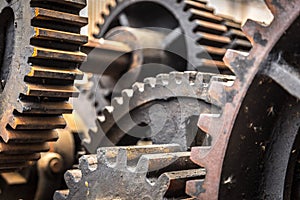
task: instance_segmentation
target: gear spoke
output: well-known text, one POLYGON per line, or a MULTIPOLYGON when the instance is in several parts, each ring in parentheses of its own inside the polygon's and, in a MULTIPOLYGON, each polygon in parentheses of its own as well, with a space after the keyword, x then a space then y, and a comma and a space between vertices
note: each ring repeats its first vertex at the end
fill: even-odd
POLYGON ((299 99, 300 99, 300 72, 294 68, 286 64, 281 64, 274 62, 273 61, 270 65, 269 69, 265 70, 263 73, 270 77, 284 88, 292 95, 299 99))

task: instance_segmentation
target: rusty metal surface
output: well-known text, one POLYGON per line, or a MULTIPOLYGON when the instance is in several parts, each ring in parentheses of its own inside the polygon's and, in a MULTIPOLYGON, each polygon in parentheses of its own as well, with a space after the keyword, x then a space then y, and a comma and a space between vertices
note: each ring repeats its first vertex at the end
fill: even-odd
POLYGON ((79 52, 79 47, 87 42, 87 37, 79 34, 80 28, 87 24, 87 19, 79 16, 79 12, 87 3, 81 0, 76 1, 62 0, 64 1, 48 0, 44 1, 34 0, 16 1, 1 1, 0 6, 1 19, 6 17, 12 21, 7 20, 1 23, 1 43, 5 48, 0 50, 1 61, 0 65, 2 86, 0 94, 0 132, 1 138, 0 147, 1 157, 5 157, 8 161, 11 160, 10 166, 1 165, 0 170, 9 168, 11 170, 26 166, 27 161, 37 160, 35 152, 48 151, 47 141, 53 141, 57 139, 56 128, 64 128, 66 124, 61 114, 72 112, 72 107, 68 101, 69 98, 77 96, 78 92, 73 85, 74 79, 82 77, 82 73, 77 69, 79 64, 85 60, 86 54, 79 52), (24 163, 20 165, 16 164, 13 168, 13 164, 22 154, 24 163))
POLYGON ((89 133, 90 139, 85 142, 84 146, 91 152, 95 152, 98 147, 116 145, 135 145, 139 140, 144 139, 152 140, 153 144, 166 143, 175 143, 179 144, 185 149, 189 149, 191 145, 196 145, 198 139, 200 144, 206 138, 202 138, 196 127, 198 117, 200 113, 212 113, 217 112, 217 108, 206 103, 212 101, 207 96, 207 90, 206 86, 214 79, 221 81, 228 82, 235 80, 233 76, 215 76, 212 74, 208 74, 193 72, 173 72, 169 74, 160 74, 154 78, 149 77, 142 83, 136 82, 131 89, 124 90, 121 97, 113 98, 111 106, 105 107, 97 121, 97 132, 91 130, 89 133))
MULTIPOLYGON (((65 129, 60 129, 52 132, 59 138, 57 141, 49 142, 49 152, 41 153, 37 153, 33 155, 29 154, 29 156, 20 155, 18 152, 12 157, 11 155, 1 155, 0 164, 4 171, 4 167, 8 170, 15 168, 16 164, 20 165, 29 160, 38 160, 36 164, 32 161, 30 166, 26 166, 24 169, 11 173, 1 173, 0 178, 0 189, 1 187, 0 199, 5 199, 44 200, 52 200, 54 192, 65 185, 63 177, 64 172, 72 167, 77 162, 79 150, 76 147, 73 133, 67 129, 70 129, 70 125, 68 122, 68 127, 65 129)), ((29 150, 34 151, 34 146, 29 150)), ((29 135, 35 133, 29 131, 29 135)), ((46 135, 43 137, 47 137, 46 133, 40 132, 46 135)), ((32 136, 28 139, 32 140, 32 136)), ((38 140, 36 142, 44 142, 38 140)), ((50 141, 46 139, 43 141, 50 141)), ((13 153, 12 151, 7 153, 13 153)))
MULTIPOLYGON (((283 161, 279 164, 268 160, 261 163, 266 157, 267 153, 277 153, 269 144, 276 143, 277 139, 265 139, 272 131, 273 127, 276 133, 276 126, 272 121, 273 117, 280 114, 282 106, 293 107, 298 104, 291 103, 299 98, 297 90, 293 85, 299 83, 292 80, 299 76, 299 61, 297 56, 289 57, 290 52, 298 52, 294 45, 298 40, 294 31, 294 40, 288 40, 289 30, 298 27, 299 9, 299 1, 266 1, 275 18, 268 28, 253 21, 249 20, 242 29, 253 46, 249 54, 245 54, 233 51, 227 51, 224 61, 230 67, 237 77, 234 85, 215 92, 219 97, 223 97, 223 111, 218 115, 200 115, 199 126, 212 137, 212 143, 210 147, 196 147, 192 149, 191 158, 194 162, 208 170, 204 181, 187 181, 186 192, 197 199, 260 199, 264 198, 269 199, 291 197, 284 196, 282 192, 282 184, 292 185, 292 182, 282 182, 277 178, 283 176, 275 170, 284 167, 287 171, 286 159, 292 154, 290 142, 294 140, 291 135, 289 145, 285 142, 285 147, 281 147, 282 158, 277 157, 278 161, 283 161), (275 74, 271 71, 262 73, 268 67, 267 58, 281 51, 285 52, 282 57, 295 65, 288 67, 288 73, 275 74), (273 166, 272 177, 264 168, 271 169, 269 165, 273 166), (261 99, 255 95, 255 91, 261 92, 261 99), (282 80, 282 75, 290 78, 282 80), (259 179, 262 177, 266 178, 266 182, 259 179), (250 124, 248 120, 254 120, 250 124), (269 105, 274 103, 274 107, 269 105)), ((285 134, 296 134, 290 128, 285 134)), ((279 71, 286 69, 286 64, 280 66, 279 71)), ((299 119, 298 115, 290 111, 291 115, 299 119)), ((289 195, 294 194, 289 191, 284 191, 289 195)))
POLYGON ((189 160, 190 153, 186 152, 180 152, 180 145, 169 145, 121 147, 99 148, 97 155, 83 156, 80 161, 80 170, 70 170, 64 175, 70 191, 59 191, 54 195, 54 200, 63 199, 113 199, 117 198, 122 199, 161 199, 188 198, 184 192, 184 182, 191 179, 200 178, 205 175, 205 170, 198 167, 189 160))
MULTIPOLYGON (((200 67, 199 70, 206 71, 206 67, 215 73, 230 73, 222 58, 228 48, 233 48, 239 50, 248 50, 251 46, 247 39, 240 30, 240 24, 230 19, 214 14, 214 10, 207 6, 205 2, 193 1, 183 1, 179 3, 171 1, 157 1, 145 2, 141 0, 135 1, 108 2, 107 10, 103 11, 101 17, 105 17, 99 26, 100 32, 95 37, 100 39, 91 42, 85 46, 85 52, 89 53, 88 60, 83 65, 82 71, 91 72, 103 73, 108 76, 103 81, 100 77, 97 84, 96 78, 90 91, 83 90, 80 99, 87 98, 87 100, 81 100, 75 104, 78 108, 79 124, 85 121, 83 118, 92 118, 96 115, 100 114, 102 119, 102 112, 100 109, 110 103, 112 96, 121 96, 121 91, 126 88, 130 88, 132 84, 138 81, 142 82, 144 78, 175 70, 182 71, 187 69, 189 64, 200 67), (149 16, 156 15, 163 20, 160 21, 143 19, 143 16, 150 10, 157 10, 149 16), (168 50, 177 56, 174 58, 167 54, 168 50), (148 52, 148 48, 155 48, 156 53, 148 52), (178 62, 178 56, 183 58, 186 63, 178 62), (103 88, 108 89, 108 93, 103 95, 103 88), (87 115, 86 110, 92 110, 92 114, 87 115), (122 24, 125 18, 129 24, 122 24), (136 9, 128 11, 129 7, 133 7, 136 9), (128 17, 131 13, 136 13, 136 15, 128 17), (156 27, 149 30, 147 26, 156 27), (161 64, 168 65, 162 69, 161 64)), ((88 122, 85 126, 95 131, 97 124, 88 122)), ((96 144, 100 136, 90 138, 96 144)), ((95 153, 96 145, 85 145, 91 147, 95 153)), ((104 115, 108 112, 104 111, 104 115)))

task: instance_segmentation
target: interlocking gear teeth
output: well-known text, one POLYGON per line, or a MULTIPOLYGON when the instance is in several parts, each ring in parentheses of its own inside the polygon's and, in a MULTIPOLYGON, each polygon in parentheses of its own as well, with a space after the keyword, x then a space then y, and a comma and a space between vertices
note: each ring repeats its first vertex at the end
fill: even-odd
POLYGON ((213 121, 216 121, 216 119, 220 118, 220 114, 200 114, 200 117, 198 123, 199 128, 205 132, 205 133, 209 133, 209 128, 213 126, 212 125, 213 121))
MULTIPOLYGON (((210 69, 219 69, 228 73, 228 69, 222 60, 222 57, 228 47, 244 50, 248 50, 251 45, 240 30, 240 23, 236 22, 228 17, 215 15, 212 8, 208 7, 204 1, 175 1, 171 0, 163 1, 159 1, 153 0, 153 3, 160 5, 172 11, 174 10, 173 14, 179 21, 180 27, 177 27, 175 32, 184 32, 188 45, 187 50, 189 55, 187 60, 200 66, 210 69)), ((102 18, 106 19, 99 24, 100 30, 96 38, 104 37, 107 31, 112 29, 116 23, 111 23, 113 18, 117 19, 119 14, 127 7, 136 3, 144 3, 138 0, 133 2, 129 1, 114 1, 112 6, 108 6, 107 9, 110 12, 104 11, 102 18)), ((168 87, 176 87, 176 85, 181 84, 180 75, 179 76, 178 83, 171 81, 167 82, 166 75, 164 78, 160 77, 145 80, 145 84, 139 88, 142 97, 143 91, 149 90, 157 85, 168 85, 168 87)), ((105 120, 107 118, 100 112, 99 122, 97 122, 98 129, 105 120)), ((119 112, 117 108, 121 101, 113 100, 113 105, 115 108, 115 116, 119 112)), ((121 22, 120 25, 128 26, 121 22)), ((137 28, 144 28, 142 26, 137 26, 137 28)), ((111 121, 110 117, 105 121, 111 121)), ((194 66, 190 68, 194 71, 194 66)), ((132 89, 137 90, 136 86, 132 89)), ((127 105, 125 100, 123 103, 127 105)), ((95 135, 93 132, 91 135, 95 135)))
POLYGON ((178 152, 180 146, 171 144, 165 145, 122 147, 99 148, 97 155, 86 156, 80 159, 80 170, 73 170, 66 173, 66 180, 69 187, 69 191, 59 191, 54 194, 54 199, 97 199, 101 198, 108 199, 118 198, 127 199, 139 199, 143 198, 156 199, 163 199, 186 198, 184 190, 185 181, 205 176, 205 170, 197 168, 189 159, 190 152, 178 152), (109 179, 113 182, 110 184, 104 181, 98 181, 109 179), (120 187, 114 187, 116 183, 120 187))
POLYGON ((232 72, 240 79, 243 79, 243 75, 250 69, 247 65, 238 64, 234 63, 232 63, 232 60, 246 60, 246 59, 249 54, 250 53, 246 53, 229 49, 226 53, 223 59, 225 64, 229 67, 232 72))
POLYGON ((225 87, 223 83, 215 81, 212 81, 210 84, 208 91, 208 95, 211 103, 220 107, 222 107, 227 102, 226 93, 224 89, 224 87, 225 87))
MULTIPOLYGON (((148 117, 150 112, 145 112, 148 108, 144 111, 139 113, 145 113, 140 116, 138 121, 127 120, 125 123, 125 116, 131 115, 133 120, 135 120, 137 114, 134 114, 135 110, 142 109, 144 105, 153 105, 161 103, 169 110, 171 105, 175 106, 178 103, 191 105, 191 104, 200 109, 190 109, 184 105, 177 105, 176 108, 181 107, 182 111, 182 115, 178 115, 177 119, 180 124, 180 128, 176 129, 177 126, 169 126, 174 128, 177 130, 165 130, 165 132, 161 137, 168 132, 173 134, 172 139, 177 133, 184 137, 188 137, 183 135, 184 129, 190 126, 188 122, 197 113, 201 111, 204 112, 214 112, 218 109, 205 103, 201 106, 202 102, 209 102, 208 91, 207 87, 211 81, 216 80, 221 81, 222 85, 226 86, 226 83, 234 80, 234 76, 227 76, 223 75, 215 76, 213 74, 209 74, 193 72, 171 72, 173 73, 159 75, 155 78, 147 78, 144 83, 135 83, 132 90, 126 90, 126 93, 130 93, 130 98, 119 97, 113 101, 113 111, 109 113, 106 109, 102 113, 101 120, 97 120, 97 131, 90 130, 91 144, 86 143, 85 145, 88 150, 94 152, 96 147, 111 145, 118 143, 124 135, 127 132, 140 123, 148 123, 146 115, 148 117), (164 102, 173 102, 173 104, 164 105, 164 102), (151 86, 147 86, 151 81, 151 86), (114 130, 112 134, 110 130, 114 130)), ((189 145, 181 141, 180 143, 187 149, 189 145)), ((161 130, 157 127, 154 127, 154 124, 147 125, 154 129, 161 130)), ((170 116, 167 118, 174 118, 170 116)), ((191 129, 190 132, 194 132, 191 129)))
POLYGON ((266 28, 263 24, 253 20, 249 19, 248 19, 242 28, 243 31, 248 39, 251 43, 252 45, 254 44, 258 44, 264 46, 265 46, 267 42, 267 38, 268 38, 266 33, 267 29, 266 28))

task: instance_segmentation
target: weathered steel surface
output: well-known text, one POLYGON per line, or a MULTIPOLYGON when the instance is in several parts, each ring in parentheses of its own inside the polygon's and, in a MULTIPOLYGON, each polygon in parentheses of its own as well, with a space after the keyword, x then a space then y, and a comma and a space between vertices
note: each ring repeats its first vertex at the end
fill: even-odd
POLYGON ((84 156, 80 161, 80 170, 70 170, 65 174, 65 178, 70 191, 62 191, 55 194, 54 199, 107 199, 113 199, 117 198, 126 199, 165 199, 183 198, 187 197, 184 190, 185 181, 187 180, 204 177, 205 173, 205 169, 200 169, 189 160, 190 153, 186 152, 178 152, 181 146, 169 144, 169 145, 123 147, 99 148, 97 155, 84 156))
POLYGON ((112 106, 104 108, 103 114, 97 121, 97 132, 90 131, 90 143, 85 144, 86 148, 91 152, 95 152, 98 147, 104 146, 108 146, 112 144, 135 145, 139 139, 150 139, 154 144, 165 143, 175 143, 179 144, 185 149, 189 149, 191 145, 195 145, 195 142, 202 143, 201 134, 197 132, 197 124, 196 120, 201 113, 215 113, 217 108, 208 104, 213 99, 208 99, 208 95, 206 86, 217 78, 221 81, 228 82, 235 80, 233 76, 214 76, 211 74, 206 74, 194 72, 173 72, 169 74, 161 74, 154 78, 149 77, 142 83, 135 83, 131 89, 124 90, 121 97, 114 98, 112 101, 112 106), (129 139, 125 136, 134 137, 136 139, 129 139))
MULTIPOLYGON (((295 110, 299 109, 299 88, 297 88, 299 76, 297 70, 299 62, 299 57, 295 56, 299 50, 297 46, 299 39, 297 31, 299 26, 300 1, 281 1, 266 1, 275 18, 268 28, 250 20, 244 25, 243 30, 253 46, 249 54, 232 51, 227 51, 224 61, 232 70, 237 78, 232 86, 226 86, 222 89, 213 86, 211 90, 214 95, 221 97, 222 112, 218 115, 200 115, 199 127, 212 137, 211 147, 196 147, 192 149, 191 158, 197 165, 207 168, 207 173, 204 181, 188 181, 186 189, 187 193, 198 199, 271 199, 290 199, 294 193, 283 185, 294 187, 288 180, 292 179, 293 173, 289 166, 294 164, 288 162, 288 158, 293 154, 293 143, 297 141, 294 136, 296 132, 295 127, 299 118, 299 112, 295 115, 295 110), (278 132, 278 127, 285 127, 285 131, 280 136, 271 135, 278 132), (290 128, 286 127, 286 120, 289 120, 290 128), (279 146, 281 139, 286 141, 283 145, 279 146), (287 116, 286 112, 291 114, 294 120, 287 116), (280 179, 286 176, 286 182, 280 179), (282 64, 281 58, 286 61, 282 64), (292 175, 283 175, 283 172, 292 175), (274 55, 278 57, 272 59, 274 55), (277 61, 275 65, 272 61, 277 61)), ((298 147, 294 149, 298 152, 298 147)))
POLYGON ((14 169, 18 169, 25 166, 26 162, 36 160, 39 158, 36 153, 48 150, 47 141, 53 141, 57 139, 56 128, 64 128, 66 124, 62 114, 72 112, 72 107, 68 101, 69 97, 74 97, 78 96, 78 92, 73 85, 74 79, 82 77, 82 73, 78 70, 78 66, 85 60, 86 55, 79 51, 79 47, 87 42, 87 37, 80 35, 80 28, 87 24, 87 19, 79 16, 79 12, 86 4, 85 0, 65 0, 61 1, 51 0, 19 0, 17 1, 1 1, 0 6, 1 23, 0 24, 1 40, 0 59, 1 90, 0 91, 0 133, 1 139, 0 146, 1 158, 6 158, 8 163, 15 163, 5 166, 4 164, 0 166, 0 170, 14 169), (17 163, 22 154, 21 165, 17 163))

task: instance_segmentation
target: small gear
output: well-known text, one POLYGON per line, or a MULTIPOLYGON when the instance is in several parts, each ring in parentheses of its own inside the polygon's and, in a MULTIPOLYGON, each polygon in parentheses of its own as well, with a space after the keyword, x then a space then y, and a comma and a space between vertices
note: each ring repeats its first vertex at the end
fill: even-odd
POLYGON ((99 148, 97 155, 93 155, 85 156, 80 159, 80 169, 67 171, 65 177, 69 190, 55 192, 54 200, 89 199, 89 200, 104 199, 179 199, 189 198, 185 194, 185 181, 197 178, 203 178, 205 175, 205 170, 200 168, 189 160, 190 153, 186 152, 182 152, 179 145, 169 144, 170 145, 119 147, 99 148))

